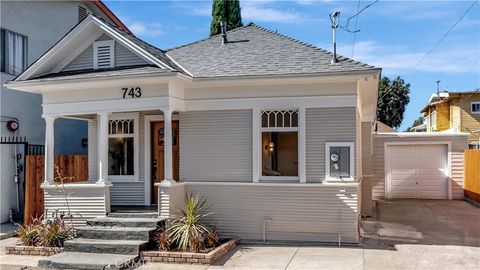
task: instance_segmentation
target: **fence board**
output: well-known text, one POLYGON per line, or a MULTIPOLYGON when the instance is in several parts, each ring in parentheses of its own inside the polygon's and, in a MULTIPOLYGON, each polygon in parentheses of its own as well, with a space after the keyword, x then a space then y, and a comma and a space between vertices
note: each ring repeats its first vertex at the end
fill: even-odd
MULTIPOLYGON (((43 215, 44 207, 44 198, 43 191, 40 187, 44 180, 44 155, 26 155, 25 180, 25 199, 24 224, 30 224, 34 218, 43 215)), ((56 156, 54 161, 62 177, 72 177, 65 180, 64 183, 79 182, 88 180, 88 158, 84 155, 76 155, 72 156, 56 156)), ((58 177, 57 170, 55 170, 55 176, 58 177)))
POLYGON ((468 198, 477 202, 480 202, 480 150, 465 150, 464 155, 464 175, 465 179, 464 188, 464 195, 468 198))

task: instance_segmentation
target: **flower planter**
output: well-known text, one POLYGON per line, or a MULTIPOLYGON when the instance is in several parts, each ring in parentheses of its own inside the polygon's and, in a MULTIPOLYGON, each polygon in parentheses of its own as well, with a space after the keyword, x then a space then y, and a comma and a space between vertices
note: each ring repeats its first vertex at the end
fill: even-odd
POLYGON ((33 246, 26 246, 17 245, 13 246, 7 246, 5 247, 6 251, 7 254, 24 255, 45 256, 50 256, 59 253, 63 252, 64 248, 55 247, 33 246))
POLYGON ((169 251, 145 251, 141 252, 141 257, 143 261, 148 262, 157 262, 178 263, 201 264, 212 264, 227 253, 236 247, 238 240, 230 240, 207 253, 193 253, 189 252, 169 251))

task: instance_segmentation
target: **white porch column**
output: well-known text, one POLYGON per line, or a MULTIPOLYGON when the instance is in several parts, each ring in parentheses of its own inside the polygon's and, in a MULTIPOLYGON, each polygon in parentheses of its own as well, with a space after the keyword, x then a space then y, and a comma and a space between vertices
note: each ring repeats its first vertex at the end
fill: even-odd
POLYGON ((48 184, 49 183, 53 183, 55 178, 54 169, 54 154, 55 156, 54 149, 54 125, 56 116, 45 116, 44 118, 46 123, 45 136, 45 163, 44 170, 45 168, 44 177, 44 183, 48 184))
POLYGON ((109 122, 108 118, 109 114, 108 112, 102 112, 97 114, 98 120, 98 148, 97 152, 98 166, 98 179, 97 183, 108 183, 108 132, 109 122))
POLYGON ((172 160, 173 156, 172 147, 172 115, 173 111, 172 107, 167 109, 163 110, 164 118, 164 180, 162 181, 173 182, 173 164, 172 160))

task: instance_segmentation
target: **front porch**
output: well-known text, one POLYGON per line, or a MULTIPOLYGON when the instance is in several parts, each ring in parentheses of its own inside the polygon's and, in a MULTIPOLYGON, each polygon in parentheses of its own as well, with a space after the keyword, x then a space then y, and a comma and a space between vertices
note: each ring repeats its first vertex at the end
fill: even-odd
POLYGON ((127 206, 131 209, 138 210, 154 209, 158 214, 158 182, 170 183, 179 179, 179 138, 178 115, 170 108, 160 110, 117 112, 105 112, 70 115, 48 115, 44 116, 46 122, 45 165, 45 180, 42 185, 45 195, 45 212, 47 217, 56 211, 73 214, 73 219, 80 221, 99 216, 105 216, 110 212, 121 210, 127 206), (55 120, 61 118, 70 118, 88 121, 88 181, 59 184, 54 162, 55 144, 55 120))

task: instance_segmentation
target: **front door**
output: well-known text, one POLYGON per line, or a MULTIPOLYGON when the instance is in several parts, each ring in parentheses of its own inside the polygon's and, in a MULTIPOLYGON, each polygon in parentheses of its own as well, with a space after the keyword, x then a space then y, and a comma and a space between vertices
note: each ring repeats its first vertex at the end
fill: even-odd
MULTIPOLYGON (((151 130, 152 132, 151 136, 152 140, 151 144, 152 146, 152 165, 151 163, 152 169, 152 189, 151 187, 152 192, 151 196, 152 200, 152 204, 158 204, 158 188, 153 185, 156 183, 161 182, 164 178, 164 125, 163 121, 161 122, 153 122, 151 130)), ((173 176, 174 180, 179 181, 179 121, 172 121, 172 147, 173 157, 172 161, 173 165, 173 176)))

